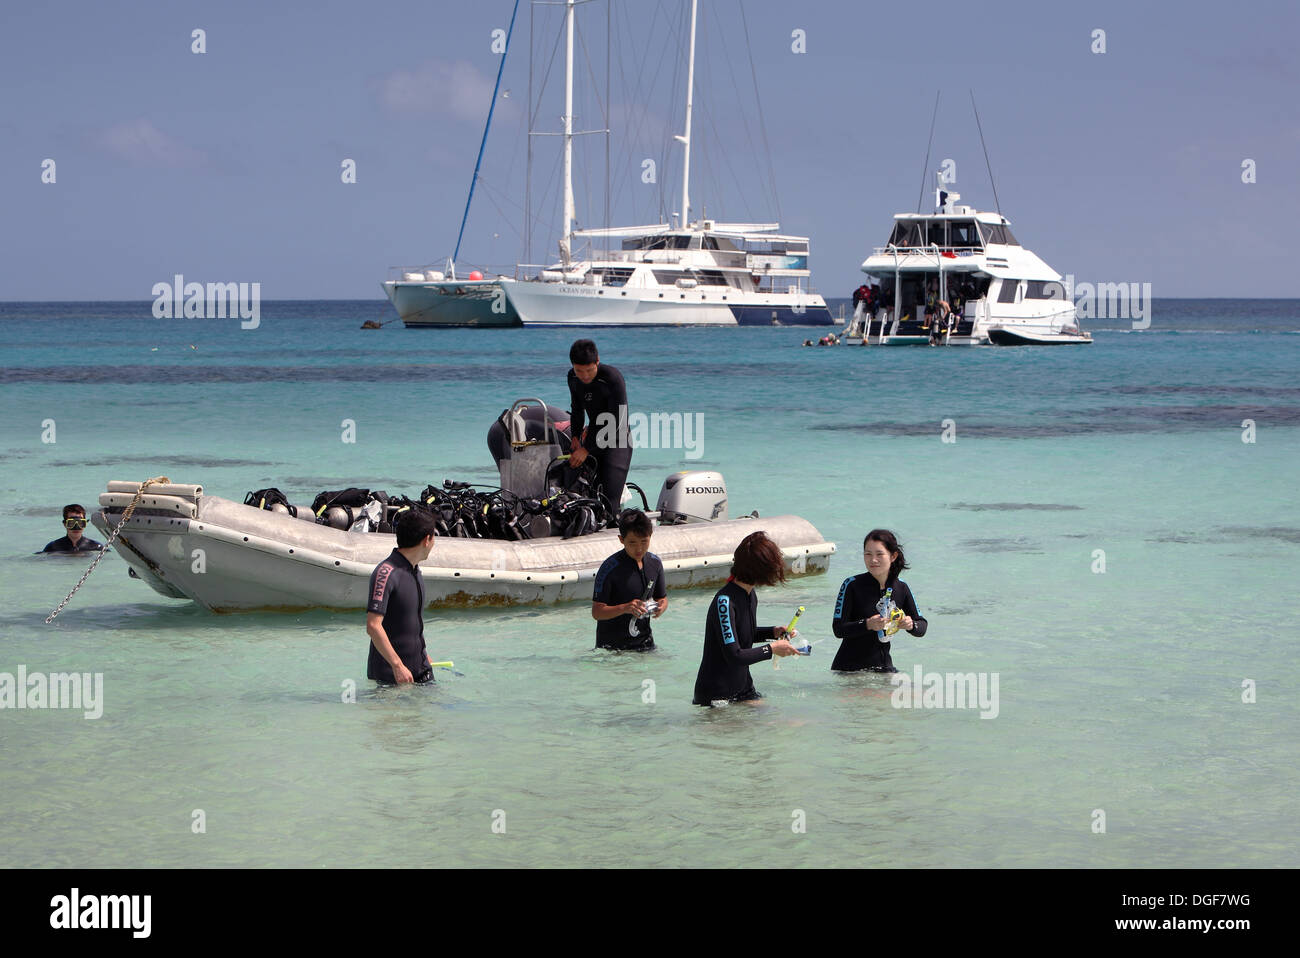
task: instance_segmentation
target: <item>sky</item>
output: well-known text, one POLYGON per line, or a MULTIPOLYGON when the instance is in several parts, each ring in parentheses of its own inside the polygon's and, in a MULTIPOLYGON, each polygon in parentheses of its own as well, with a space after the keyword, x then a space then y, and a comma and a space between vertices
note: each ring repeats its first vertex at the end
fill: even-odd
MULTIPOLYGON (((848 296, 861 280, 860 262, 887 238, 893 214, 915 210, 924 174, 929 211, 935 172, 950 159, 963 203, 1004 213, 1021 242, 1076 282, 1149 282, 1154 297, 1293 297, 1300 140, 1300 59, 1293 54, 1300 5, 1289 3, 888 3, 701 0, 691 171, 692 217, 780 222, 784 232, 811 236, 813 286, 826 296, 848 296), (996 205, 970 100, 973 90, 997 189, 996 205)), ((0 216, 4 239, 0 300, 150 300, 159 281, 259 282, 265 299, 378 298, 390 268, 443 262, 454 248, 500 57, 492 32, 507 28, 514 0, 463 2, 57 2, 6 6, 0 18, 0 216), (347 160, 355 163, 355 182, 343 182, 347 160)), ((651 224, 680 203, 685 74, 686 0, 598 0, 578 6, 576 129, 605 130, 576 140, 575 189, 580 226, 651 224)), ((560 8, 521 5, 459 262, 503 269, 555 259, 559 224, 559 137, 534 135, 532 174, 527 176, 527 131, 558 133, 563 107, 560 8)))

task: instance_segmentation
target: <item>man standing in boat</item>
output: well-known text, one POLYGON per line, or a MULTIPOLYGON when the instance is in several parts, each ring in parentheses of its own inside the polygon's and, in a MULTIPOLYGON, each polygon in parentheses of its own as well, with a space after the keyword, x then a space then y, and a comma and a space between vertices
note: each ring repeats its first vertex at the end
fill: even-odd
POLYGON ((571 401, 571 467, 580 469, 589 454, 596 456, 598 484, 608 501, 611 514, 610 525, 616 524, 632 454, 632 445, 628 429, 627 391, 623 375, 614 367, 600 363, 597 348, 592 340, 583 339, 574 342, 570 350, 571 369, 567 375, 571 401))
POLYGON ((431 660, 428 655, 423 632, 424 587, 417 564, 429 556, 435 539, 435 521, 432 515, 422 510, 411 509, 400 514, 396 523, 397 548, 371 573, 367 610, 367 634, 371 637, 366 677, 387 684, 427 683, 433 681, 431 660))

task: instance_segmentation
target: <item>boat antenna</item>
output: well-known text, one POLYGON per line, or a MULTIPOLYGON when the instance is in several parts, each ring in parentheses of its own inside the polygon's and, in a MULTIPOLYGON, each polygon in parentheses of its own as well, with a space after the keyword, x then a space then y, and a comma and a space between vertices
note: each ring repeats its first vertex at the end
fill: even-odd
POLYGON ((997 196, 996 187, 993 176, 980 120, 973 93, 971 88, 970 93, 973 108, 976 118, 987 168, 998 214, 1001 218, 1000 204, 997 196))
POLYGON ((940 91, 937 90, 931 125, 930 136, 923 168, 920 191, 918 195, 917 213, 921 213, 921 205, 924 194, 935 125, 937 118, 937 111, 939 103, 940 91))
POLYGON ((520 0, 516 0, 505 42, 485 126, 484 132, 475 166, 464 213, 452 261, 452 278, 455 279, 454 266, 459 257, 459 251, 476 183, 479 176, 482 159, 499 90, 511 36, 520 0))

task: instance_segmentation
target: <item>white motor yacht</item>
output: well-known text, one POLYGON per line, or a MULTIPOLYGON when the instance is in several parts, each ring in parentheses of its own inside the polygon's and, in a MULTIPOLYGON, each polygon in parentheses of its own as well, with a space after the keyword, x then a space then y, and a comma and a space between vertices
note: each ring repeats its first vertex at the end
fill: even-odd
POLYGON ((871 345, 1031 345, 1091 343, 1090 335, 1079 331, 1075 305, 1067 299, 1062 276, 1016 239, 1005 216, 956 204, 961 195, 947 190, 941 175, 933 214, 897 213, 889 240, 861 264, 873 295, 858 301, 846 338, 871 345))

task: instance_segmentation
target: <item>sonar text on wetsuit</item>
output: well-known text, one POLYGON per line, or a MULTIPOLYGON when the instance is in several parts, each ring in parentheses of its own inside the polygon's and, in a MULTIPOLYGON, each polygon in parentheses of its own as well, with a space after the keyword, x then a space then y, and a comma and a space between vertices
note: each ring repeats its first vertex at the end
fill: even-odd
POLYGON ((731 580, 716 594, 708 610, 702 661, 696 680, 693 704, 707 706, 718 700, 736 701, 761 697, 754 687, 749 668, 752 664, 770 659, 773 654, 769 645, 754 646, 754 642, 772 642, 775 638, 773 627, 757 628, 756 623, 757 595, 731 580))

